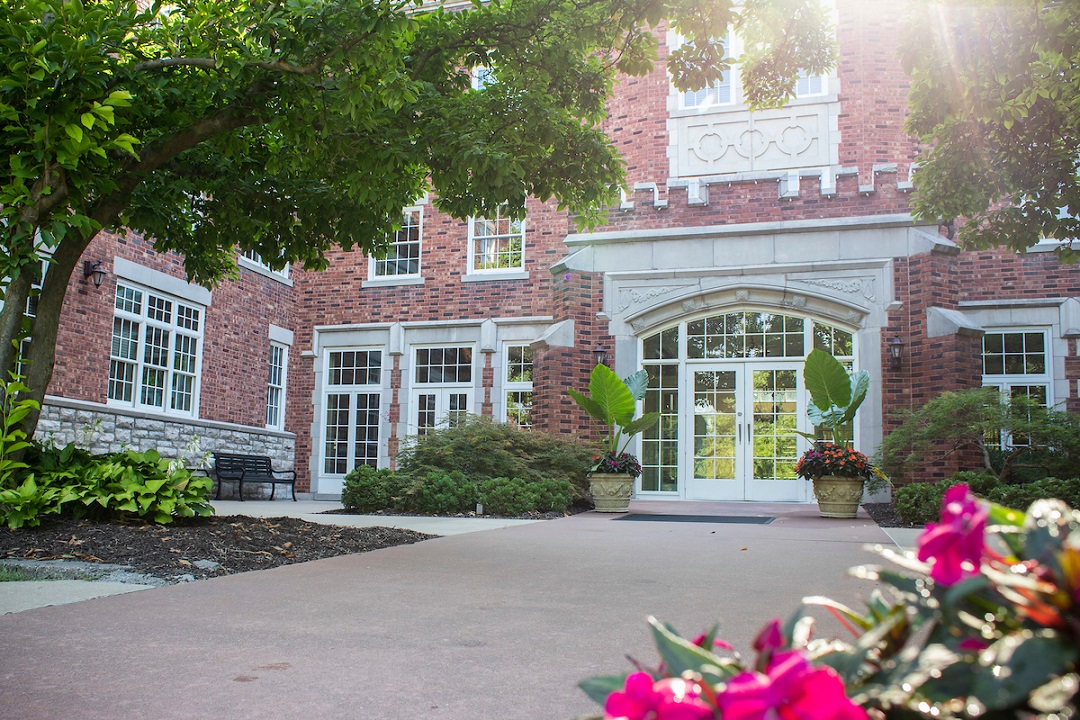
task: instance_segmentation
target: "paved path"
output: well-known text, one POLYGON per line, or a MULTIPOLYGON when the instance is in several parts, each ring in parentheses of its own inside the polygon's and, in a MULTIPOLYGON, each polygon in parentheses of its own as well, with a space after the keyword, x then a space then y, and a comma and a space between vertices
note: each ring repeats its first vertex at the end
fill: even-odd
MULTIPOLYGON (((626 671, 625 653, 654 661, 645 618, 651 613, 691 634, 720 620, 723 637, 745 651, 758 628, 770 617, 789 614, 803 595, 822 594, 853 603, 868 595, 870 585, 844 576, 845 568, 874 559, 861 546, 890 541, 866 516, 854 521, 820 519, 812 505, 707 505, 710 514, 772 514, 778 519, 770 525, 629 521, 592 513, 547 522, 441 538, 413 545, 0 616, 0 716, 22 719, 321 718, 506 720, 567 719, 596 710, 574 684, 588 675, 626 671)), ((702 513, 701 506, 636 503, 636 512, 702 513)))

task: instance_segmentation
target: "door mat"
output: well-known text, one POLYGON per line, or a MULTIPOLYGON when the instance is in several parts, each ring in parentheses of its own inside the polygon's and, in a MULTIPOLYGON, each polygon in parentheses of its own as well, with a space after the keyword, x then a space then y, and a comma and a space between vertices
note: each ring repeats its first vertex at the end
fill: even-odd
POLYGON ((656 514, 628 514, 615 519, 625 521, 665 522, 707 523, 722 524, 753 524, 762 525, 769 524, 774 521, 776 517, 734 516, 670 515, 656 514))

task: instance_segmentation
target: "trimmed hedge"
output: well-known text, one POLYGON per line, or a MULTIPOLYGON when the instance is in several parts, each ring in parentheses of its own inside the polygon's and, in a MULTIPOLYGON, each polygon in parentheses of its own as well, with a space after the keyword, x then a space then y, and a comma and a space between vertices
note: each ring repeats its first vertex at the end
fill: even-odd
POLYGON ((939 521, 943 496, 950 487, 963 483, 968 485, 974 494, 995 503, 1019 510, 1025 510, 1037 500, 1047 498, 1060 499, 1074 507, 1080 507, 1080 479, 1066 479, 1046 478, 1032 482, 1017 484, 1000 484, 993 474, 981 472, 961 472, 940 483, 914 483, 895 489, 893 496, 893 503, 898 515, 904 522, 916 525, 939 521))

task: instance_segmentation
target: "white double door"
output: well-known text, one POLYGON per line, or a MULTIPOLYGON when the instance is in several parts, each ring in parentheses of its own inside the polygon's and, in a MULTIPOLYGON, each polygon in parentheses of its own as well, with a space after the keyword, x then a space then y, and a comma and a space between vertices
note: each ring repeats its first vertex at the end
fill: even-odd
POLYGON ((805 399, 800 362, 749 362, 688 365, 685 387, 689 388, 682 426, 688 429, 689 436, 683 444, 681 477, 686 479, 683 496, 690 500, 745 500, 802 502, 808 500, 808 483, 795 476, 794 470, 800 451, 807 445, 794 431, 806 429, 805 399))

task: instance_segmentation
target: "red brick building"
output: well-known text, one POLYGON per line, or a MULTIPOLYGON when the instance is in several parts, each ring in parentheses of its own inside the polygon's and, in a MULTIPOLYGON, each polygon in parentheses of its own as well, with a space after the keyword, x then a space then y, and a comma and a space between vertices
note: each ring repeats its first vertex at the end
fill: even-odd
MULTIPOLYGON (((1073 338, 1080 337, 1080 270, 1058 264, 1049 244, 1021 257, 998 252, 961 253, 941 225, 913 223, 909 210, 915 142, 903 133, 907 81, 896 60, 897 17, 858 0, 836 0, 840 64, 830 76, 800 78, 797 97, 782 109, 749 113, 742 101, 738 68, 712 87, 685 94, 673 89, 663 68, 619 84, 605 125, 628 165, 628 189, 604 227, 585 233, 551 203, 532 202, 522 224, 499 217, 458 221, 436 211, 432 197, 404 210, 406 222, 386 260, 338 252, 325 273, 272 273, 253 258, 241 258, 240 278, 209 291, 186 284, 178 258, 159 256, 140 238, 100 238, 85 255, 110 271, 100 290, 81 277, 73 281, 58 349, 58 365, 40 430, 67 438, 96 419, 100 447, 151 444, 177 453, 196 434, 204 448, 271 454, 298 469, 300 488, 321 497, 337 495, 345 472, 361 463, 391 466, 401 440, 472 412, 564 433, 585 433, 587 425, 564 388, 584 385, 598 347, 622 376, 646 367, 651 379, 645 406, 664 415, 637 447, 645 469, 635 493, 653 498, 808 501, 811 489, 792 472, 804 442, 791 431, 807 427, 801 365, 811 348, 822 347, 872 374, 872 387, 858 422, 857 443, 868 452, 877 446, 894 410, 916 406, 943 390, 990 384, 1076 410, 1080 366, 1073 338), (899 363, 891 361, 890 344, 904 348, 899 363)), ((680 40, 666 32, 665 48, 680 40)), ((726 39, 738 54, 739 38, 726 39)))

